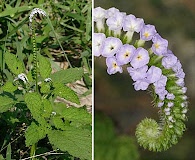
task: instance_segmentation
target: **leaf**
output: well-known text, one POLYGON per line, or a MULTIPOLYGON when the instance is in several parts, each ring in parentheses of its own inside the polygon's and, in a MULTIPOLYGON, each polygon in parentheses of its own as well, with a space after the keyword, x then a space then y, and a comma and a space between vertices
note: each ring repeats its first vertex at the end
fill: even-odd
POLYGON ((10 92, 15 92, 13 91, 17 90, 17 86, 14 86, 12 82, 9 81, 5 83, 3 87, 2 86, 3 91, 10 92))
POLYGON ((103 115, 104 114, 95 113, 95 124, 94 128, 95 132, 94 138, 95 136, 94 142, 95 140, 95 152, 94 150, 96 160, 102 160, 102 159, 106 160, 117 159, 115 160, 122 159, 127 159, 138 160, 139 158, 139 153, 136 145, 135 144, 135 139, 132 138, 128 136, 117 136, 115 132, 113 123, 111 119, 103 115))
POLYGON ((47 130, 45 126, 37 125, 36 125, 33 121, 29 127, 28 126, 26 133, 25 131, 25 135, 26 141, 25 139, 26 146, 28 146, 32 145, 36 143, 40 140, 44 138, 46 136, 46 132, 47 130))
POLYGON ((0 154, 0 160, 5 160, 3 156, 0 154))
POLYGON ((6 112, 6 111, 10 109, 15 102, 14 99, 11 98, 7 96, 4 96, 0 95, 0 113, 6 112))
POLYGON ((11 144, 9 143, 7 148, 6 155, 6 160, 11 160, 11 144))
POLYGON ((116 147, 117 145, 116 150, 113 156, 114 157, 116 158, 114 159, 130 159, 137 160, 139 159, 139 155, 137 146, 134 144, 136 144, 135 139, 128 136, 121 136, 117 137, 114 141, 115 145, 116 147))
POLYGON ((50 92, 50 85, 48 83, 44 82, 40 84, 40 88, 41 86, 40 91, 41 93, 45 94, 50 92))
POLYGON ((65 122, 62 122, 64 121, 60 118, 62 117, 56 116, 54 117, 52 117, 53 124, 54 124, 57 129, 65 130, 66 129, 65 122))
POLYGON ((10 7, 12 6, 6 5, 6 10, 4 10, 4 11, 0 13, 0 17, 9 16, 9 15, 13 15, 18 12, 22 12, 25 11, 30 10, 34 7, 32 6, 23 6, 14 8, 10 7))
POLYGON ((91 32, 91 27, 92 29, 91 25, 91 21, 92 23, 91 18, 91 12, 92 8, 91 10, 91 5, 92 4, 88 5, 87 17, 86 24, 86 36, 85 36, 87 41, 90 41, 91 37, 91 33, 90 35, 91 32))
POLYGON ((70 127, 65 127, 68 128, 64 131, 50 130, 48 134, 48 136, 50 143, 54 145, 54 147, 56 147, 63 151, 68 151, 69 153, 70 154, 81 159, 87 159, 91 160, 92 156, 92 144, 91 131, 87 130, 83 130, 70 127))
POLYGON ((25 96, 25 101, 34 119, 40 123, 40 124, 44 124, 45 122, 45 120, 43 116, 42 117, 43 111, 43 107, 40 95, 37 93, 27 93, 25 96))
POLYGON ((87 110, 86 110, 82 108, 78 108, 72 107, 67 108, 63 103, 55 103, 54 106, 55 106, 54 110, 63 117, 65 118, 63 119, 73 122, 75 122, 83 124, 91 124, 92 120, 91 114, 88 113, 87 110))
POLYGON ((44 79, 49 77, 50 73, 51 75, 52 68, 51 70, 51 65, 49 60, 43 56, 39 54, 38 56, 39 66, 39 70, 40 74, 44 79))
POLYGON ((86 85, 86 86, 91 87, 92 85, 92 79, 90 78, 90 74, 86 74, 88 73, 84 74, 83 79, 86 85))
POLYGON ((84 73, 83 68, 68 68, 70 69, 63 70, 56 72, 55 73, 51 75, 51 78, 53 82, 65 83, 65 84, 69 83, 74 82, 77 80, 80 80, 82 77, 84 73))
POLYGON ((43 112, 42 116, 46 118, 49 118, 50 117, 53 110, 53 108, 51 103, 48 99, 44 99, 42 100, 43 108, 43 112))
POLYGON ((18 60, 15 55, 8 52, 7 51, 4 55, 5 61, 7 65, 11 72, 17 75, 23 72, 24 72, 24 66, 23 62, 18 60))
POLYGON ((79 99, 75 92, 73 90, 61 83, 54 83, 53 85, 55 89, 54 89, 53 93, 57 96, 61 97, 67 100, 77 104, 80 104, 79 99))

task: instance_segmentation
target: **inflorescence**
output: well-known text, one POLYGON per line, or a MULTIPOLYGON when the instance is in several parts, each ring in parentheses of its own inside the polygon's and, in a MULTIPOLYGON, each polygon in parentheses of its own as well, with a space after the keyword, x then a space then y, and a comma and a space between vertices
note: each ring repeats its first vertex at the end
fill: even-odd
POLYGON ((180 62, 178 59, 168 47, 168 41, 160 36, 154 25, 145 24, 143 18, 136 18, 133 14, 127 15, 123 12, 121 12, 115 8, 111 8, 107 10, 100 7, 94 8, 94 18, 95 30, 93 44, 93 50, 94 56, 101 56, 106 58, 107 72, 109 75, 117 73, 117 72, 122 73, 125 67, 134 82, 133 84, 136 91, 141 90, 147 90, 149 86, 152 88, 155 94, 154 98, 155 106, 160 109, 160 122, 159 126, 153 119, 145 119, 139 124, 136 130, 136 134, 138 141, 143 147, 153 151, 159 151, 168 149, 173 144, 177 143, 179 137, 181 137, 185 129, 185 125, 183 122, 187 120, 186 114, 188 110, 187 96, 185 94, 187 90, 184 83, 185 74, 183 70, 180 62), (138 40, 134 39, 139 36, 138 40))
POLYGON ((36 15, 34 14, 44 15, 42 16, 47 16, 46 12, 43 10, 39 8, 34 8, 31 12, 29 16, 29 20, 30 28, 32 29, 31 23, 32 25, 33 17, 36 15))

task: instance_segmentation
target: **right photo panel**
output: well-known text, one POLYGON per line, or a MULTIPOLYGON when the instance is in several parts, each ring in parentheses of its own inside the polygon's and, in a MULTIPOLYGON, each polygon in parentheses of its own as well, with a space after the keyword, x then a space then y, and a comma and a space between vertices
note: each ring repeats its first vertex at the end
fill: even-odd
POLYGON ((112 0, 103 1, 101 0, 94 0, 93 19, 94 30, 93 37, 94 73, 94 160, 146 160, 150 159, 157 160, 182 160, 186 159, 191 160, 195 159, 194 151, 195 143, 195 109, 192 107, 195 102, 195 74, 194 70, 195 66, 195 2, 191 0, 172 1, 166 0, 161 0, 157 1, 151 0, 133 0, 129 1, 123 0, 118 1, 112 0))

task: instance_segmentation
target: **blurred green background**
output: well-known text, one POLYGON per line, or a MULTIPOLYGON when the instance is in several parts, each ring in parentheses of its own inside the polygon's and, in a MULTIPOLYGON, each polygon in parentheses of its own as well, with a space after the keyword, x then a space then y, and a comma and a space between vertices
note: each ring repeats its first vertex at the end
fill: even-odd
MULTIPOLYGON (((128 154, 125 150, 122 154, 130 157, 125 159, 136 160, 138 159, 143 160, 191 160, 195 159, 194 149, 195 147, 195 111, 194 107, 195 99, 195 70, 194 72, 195 64, 195 0, 128 0, 94 0, 94 6, 97 7, 99 6, 105 9, 112 7, 118 8, 119 10, 128 14, 133 14, 137 17, 143 18, 146 24, 151 24, 155 25, 156 29, 161 36, 169 41, 169 47, 180 60, 183 66, 186 76, 185 81, 188 88, 187 94, 189 97, 189 110, 188 115, 187 130, 176 146, 175 144, 172 148, 165 152, 157 153, 150 152, 138 146, 134 135, 136 126, 140 121, 146 117, 150 117, 158 120, 158 110, 152 107, 151 103, 152 99, 148 93, 143 91, 136 92, 133 88, 132 83, 133 83, 127 72, 123 72, 123 74, 119 74, 109 76, 106 71, 105 58, 95 58, 95 104, 95 160, 101 159, 102 155, 99 154, 108 155, 113 149, 114 159, 119 160, 122 158, 116 156, 121 148, 116 150, 116 146, 111 143, 118 138, 119 140, 123 136, 129 136, 129 143, 136 145, 130 148, 128 144, 122 144, 130 149, 128 154), (103 143, 101 140, 105 139, 104 134, 113 136, 110 130, 110 126, 113 126, 114 138, 107 142, 103 143), (110 119, 110 123, 106 123, 105 119, 110 119), (101 149, 101 145, 106 147, 101 149), (102 154, 102 150, 107 150, 102 154)), ((109 155, 105 158, 108 159, 109 155)))

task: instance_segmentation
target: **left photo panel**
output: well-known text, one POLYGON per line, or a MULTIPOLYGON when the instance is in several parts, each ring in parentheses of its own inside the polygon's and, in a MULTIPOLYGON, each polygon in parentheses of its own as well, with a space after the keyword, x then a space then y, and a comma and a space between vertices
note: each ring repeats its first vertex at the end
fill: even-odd
POLYGON ((68 0, 64 1, 58 0, 53 1, 41 0, 32 1, 16 0, 0 1, 0 160, 9 160, 13 159, 28 160, 26 159, 34 160, 43 159, 52 160, 56 159, 63 160, 92 160, 92 117, 93 113, 92 104, 92 76, 92 14, 92 0, 68 0))

